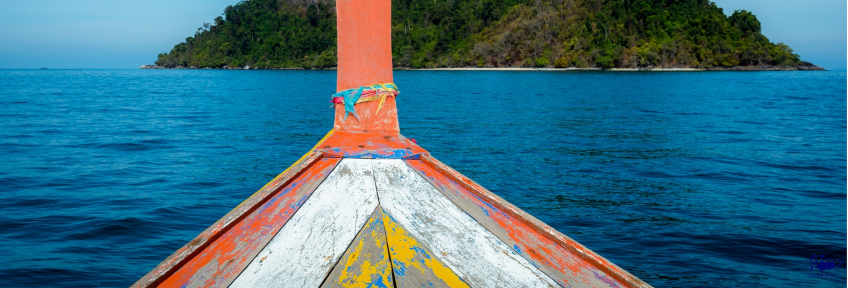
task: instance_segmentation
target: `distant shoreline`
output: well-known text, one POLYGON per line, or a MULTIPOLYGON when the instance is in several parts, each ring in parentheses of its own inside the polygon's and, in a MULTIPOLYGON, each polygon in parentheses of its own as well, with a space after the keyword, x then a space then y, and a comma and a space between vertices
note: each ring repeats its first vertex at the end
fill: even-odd
MULTIPOLYGON (((764 66, 745 66, 723 67, 701 68, 695 68, 653 67, 631 68, 579 68, 575 67, 563 68, 539 68, 517 67, 505 67, 501 68, 487 67, 467 67, 445 68, 420 68, 422 69, 399 67, 395 67, 394 70, 418 71, 549 71, 553 72, 560 71, 601 71, 624 72, 694 72, 717 71, 827 71, 823 68, 809 63, 805 63, 809 65, 802 64, 794 67, 764 66)), ((259 67, 226 67, 222 68, 198 67, 180 67, 170 68, 153 65, 143 65, 138 69, 160 69, 191 70, 336 70, 336 67, 328 68, 314 68, 310 69, 300 68, 281 68, 259 67)))
POLYGON ((669 71, 674 72, 685 71, 689 72, 704 71, 708 71, 707 69, 699 68, 610 68, 606 69, 598 68, 578 68, 574 67, 568 68, 472 68, 440 68, 418 69, 394 69, 397 70, 409 70, 432 71, 626 71, 630 72, 647 71, 669 71))

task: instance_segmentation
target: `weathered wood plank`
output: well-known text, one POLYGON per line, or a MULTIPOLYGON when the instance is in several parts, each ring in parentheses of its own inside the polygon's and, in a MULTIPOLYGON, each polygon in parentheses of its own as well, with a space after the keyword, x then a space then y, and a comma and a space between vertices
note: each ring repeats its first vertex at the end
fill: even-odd
POLYGON ((564 287, 615 287, 623 285, 575 254, 522 223, 518 220, 472 194, 454 181, 421 162, 421 161, 406 161, 409 166, 416 170, 464 211, 509 246, 514 248, 517 252, 564 287))
POLYGON ((393 280, 383 219, 382 208, 378 206, 372 214, 368 221, 351 244, 324 282, 321 287, 392 287, 393 280))
POLYGON ((559 285, 496 237, 455 205, 402 160, 372 160, 374 164, 374 173, 381 204, 386 212, 433 253, 440 260, 471 286, 480 287, 559 287, 559 285))
MULTIPOLYGON (((507 233, 517 233, 507 238, 514 238, 519 242, 532 245, 523 248, 519 246, 518 249, 523 249, 523 256, 540 259, 558 254, 562 251, 544 251, 551 247, 545 239, 552 241, 562 248, 566 249, 583 260, 594 268, 603 272, 597 278, 610 286, 619 285, 626 287, 653 287, 574 240, 556 230, 508 202, 431 156, 423 154, 420 162, 408 161, 415 168, 422 167, 416 163, 424 164, 453 182, 439 180, 436 186, 451 187, 452 190, 457 185, 478 199, 482 201, 480 208, 486 207, 490 210, 485 210, 495 217, 501 217, 494 222, 502 221, 500 226, 515 230, 507 233), (541 238, 533 236, 530 232, 521 227, 521 224, 528 229, 536 232, 541 238), (534 248, 532 243, 542 244, 534 248)), ((567 269, 574 269, 570 262, 558 263, 552 261, 563 260, 551 257, 552 262, 545 264, 561 271, 563 266, 567 269)), ((468 205, 462 204, 465 200, 455 202, 462 207, 467 207, 466 212, 476 209, 468 205)), ((534 264, 545 263, 545 260, 537 260, 534 264)), ((474 206, 474 198, 469 198, 474 206)), ((554 279, 562 280, 552 275, 554 279)), ((578 285, 572 283, 568 285, 578 285)), ((509 243, 512 241, 504 240, 509 243)))
POLYGON ((160 286, 165 287, 227 287, 296 212, 312 193, 333 170, 340 159, 325 158, 317 162, 268 201, 227 231, 163 282, 160 286))
POLYGON ((300 209, 256 257, 233 283, 230 287, 314 287, 319 285, 333 266, 340 258, 379 204, 372 174, 371 160, 355 159, 343 159, 300 209))
POLYGON ((313 165, 322 156, 322 152, 309 152, 254 194, 209 227, 191 241, 168 257, 135 283, 131 287, 155 287, 182 267, 187 262, 210 245, 216 239, 231 228, 237 223, 275 195, 281 188, 287 185, 304 171, 313 165))
POLYGON ((396 287, 469 287, 466 283, 443 263, 435 257, 435 255, 422 245, 401 226, 384 210, 380 209, 380 212, 384 220, 386 233, 389 245, 396 287))

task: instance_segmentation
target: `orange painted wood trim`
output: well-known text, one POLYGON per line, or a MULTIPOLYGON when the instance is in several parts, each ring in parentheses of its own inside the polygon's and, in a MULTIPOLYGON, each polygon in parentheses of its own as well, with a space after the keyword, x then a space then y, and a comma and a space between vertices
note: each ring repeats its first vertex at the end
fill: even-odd
MULTIPOLYGON (((391 40, 391 0, 337 0, 336 4, 338 44, 337 91, 379 83, 393 83, 391 40)), ((344 120, 345 112, 342 104, 336 104, 335 111, 334 130, 341 132, 368 132, 399 133, 399 128, 394 97, 390 97, 377 113, 378 102, 370 102, 354 105, 360 120, 350 115, 344 120)))
POLYGON ((315 151, 301 161, 295 164, 283 174, 279 175, 267 185, 238 206, 201 233, 191 241, 171 255, 135 283, 130 287, 156 287, 205 249, 222 235, 274 196, 283 188, 310 168, 322 157, 322 153, 315 151))
POLYGON ((454 181, 467 190, 483 200, 526 225, 541 235, 553 241, 559 245, 569 250, 608 275, 629 287, 647 288, 652 286, 589 249, 578 242, 563 234, 541 221, 517 207, 508 202, 455 170, 429 155, 424 153, 420 159, 426 165, 454 181))

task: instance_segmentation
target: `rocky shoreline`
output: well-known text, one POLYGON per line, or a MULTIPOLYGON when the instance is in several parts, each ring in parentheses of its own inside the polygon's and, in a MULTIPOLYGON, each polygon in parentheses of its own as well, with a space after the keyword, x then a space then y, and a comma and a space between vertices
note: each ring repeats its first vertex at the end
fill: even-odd
MULTIPOLYGON (((413 70, 446 71, 630 71, 634 72, 645 71, 691 72, 704 71, 826 71, 823 68, 808 62, 803 62, 795 66, 771 66, 767 65, 757 66, 712 67, 708 68, 668 67, 649 67, 627 68, 579 68, 575 67, 563 68, 533 68, 521 67, 517 68, 509 67, 498 68, 490 67, 466 67, 444 68, 429 68, 419 69, 403 67, 396 67, 395 70, 413 70)), ((219 70, 336 70, 336 67, 326 68, 315 68, 311 69, 299 68, 253 67, 246 65, 243 67, 225 67, 217 68, 191 66, 189 67, 179 66, 171 68, 155 65, 143 65, 138 69, 196 69, 219 70)))

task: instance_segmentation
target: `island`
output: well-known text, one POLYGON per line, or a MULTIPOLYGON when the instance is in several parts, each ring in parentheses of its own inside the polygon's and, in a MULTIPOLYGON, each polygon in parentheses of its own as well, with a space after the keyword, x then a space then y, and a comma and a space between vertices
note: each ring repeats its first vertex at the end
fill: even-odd
MULTIPOLYGON (((770 42, 761 32, 761 23, 752 12, 743 10, 733 12, 729 17, 713 2, 706 0, 666 1, 605 0, 468 0, 422 1, 400 0, 392 4, 392 56, 395 69, 602 69, 632 71, 647 70, 671 71, 736 70, 825 70, 804 60, 786 44, 770 42)), ((141 69, 334 69, 337 65, 335 1, 321 0, 302 1, 248 0, 225 8, 222 15, 198 28, 194 35, 175 45, 171 51, 159 54, 154 65, 143 65, 141 69)))

